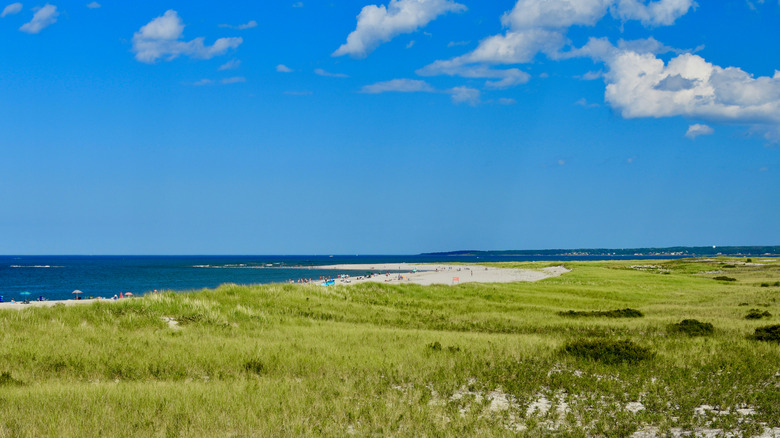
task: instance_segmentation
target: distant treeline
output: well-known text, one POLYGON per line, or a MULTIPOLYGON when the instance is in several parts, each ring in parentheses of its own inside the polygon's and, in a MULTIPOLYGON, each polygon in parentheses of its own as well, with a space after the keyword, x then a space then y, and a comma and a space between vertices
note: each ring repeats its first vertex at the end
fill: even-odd
POLYGON ((424 253, 420 255, 452 256, 475 256, 479 255, 490 256, 666 256, 688 256, 692 257, 705 256, 780 256, 780 246, 732 246, 680 247, 652 248, 635 248, 613 249, 602 248, 588 249, 556 249, 534 250, 511 250, 489 251, 466 250, 446 252, 424 253))

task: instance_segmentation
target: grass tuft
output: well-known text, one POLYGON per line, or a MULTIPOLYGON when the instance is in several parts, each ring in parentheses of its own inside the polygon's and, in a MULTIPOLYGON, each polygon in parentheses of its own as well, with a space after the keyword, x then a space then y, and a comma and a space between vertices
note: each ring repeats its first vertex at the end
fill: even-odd
POLYGON ((672 333, 685 334, 689 336, 707 336, 714 333, 714 326, 710 323, 706 323, 693 319, 687 319, 678 323, 667 326, 668 332, 672 333))
POLYGON ((594 340, 580 339, 569 343, 564 347, 563 351, 571 355, 593 360, 609 364, 630 363, 635 363, 652 358, 656 355, 651 349, 639 345, 630 340, 616 340, 602 339, 594 340))
POLYGON ((725 276, 718 276, 713 278, 715 279, 713 280, 721 281, 736 282, 737 280, 736 278, 725 276))

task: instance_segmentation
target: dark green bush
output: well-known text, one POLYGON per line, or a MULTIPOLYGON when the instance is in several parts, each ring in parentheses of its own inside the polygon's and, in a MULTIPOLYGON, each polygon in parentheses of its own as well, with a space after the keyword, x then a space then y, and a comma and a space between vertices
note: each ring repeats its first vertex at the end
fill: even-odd
POLYGON ((598 361, 609 364, 630 363, 636 363, 643 360, 651 359, 655 354, 651 349, 639 345, 630 340, 613 340, 603 339, 591 340, 580 339, 571 342, 564 347, 563 351, 568 354, 575 356, 598 361))
POLYGON ((752 339, 763 341, 780 342, 780 325, 773 325, 771 326, 766 326, 755 329, 754 335, 752 335, 752 339))
POLYGON ((433 351, 440 351, 442 350, 442 346, 440 342, 438 341, 436 341, 427 345, 427 348, 433 351))
POLYGON ((263 374, 265 371, 265 365, 261 360, 257 359, 250 359, 244 363, 244 368, 247 372, 259 375, 263 374))
POLYGON ((704 323, 694 319, 687 319, 675 324, 670 324, 667 328, 670 333, 676 333, 685 334, 689 336, 704 336, 711 335, 714 331, 714 326, 710 323, 704 323))
POLYGON ((577 311, 571 310, 563 312, 558 312, 558 316, 571 317, 600 317, 623 318, 638 318, 644 315, 636 309, 626 308, 624 309, 620 309, 604 311, 577 311))
POLYGON ((3 372, 1 373, 0 374, 0 386, 20 386, 24 383, 12 377, 10 373, 8 372, 3 372))
POLYGON ((727 281, 732 282, 737 281, 736 279, 731 277, 725 276, 718 276, 713 278, 715 279, 713 280, 723 281, 727 281))
POLYGON ((766 311, 762 311, 758 309, 750 309, 745 317, 745 319, 760 319, 766 317, 770 317, 772 316, 770 312, 766 311))

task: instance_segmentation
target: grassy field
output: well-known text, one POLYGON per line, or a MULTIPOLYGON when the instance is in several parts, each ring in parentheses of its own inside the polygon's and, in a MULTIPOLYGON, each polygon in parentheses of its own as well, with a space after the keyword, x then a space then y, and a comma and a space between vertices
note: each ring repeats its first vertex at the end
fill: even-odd
MULTIPOLYGON (((780 342, 752 340, 756 328, 780 324, 780 261, 761 258, 719 260, 565 262, 571 273, 534 283, 433 286, 366 284, 331 287, 287 285, 251 286, 228 285, 191 293, 164 293, 141 298, 87 305, 0 311, 0 436, 406 436, 653 436, 730 433, 740 436, 770 435, 780 427, 780 342), (669 326, 691 318, 713 326, 695 337, 669 326), (744 318, 755 308, 759 319, 744 318), (630 308, 636 312, 608 312, 630 308)), ((550 263, 507 263, 494 266, 534 268, 550 263)))

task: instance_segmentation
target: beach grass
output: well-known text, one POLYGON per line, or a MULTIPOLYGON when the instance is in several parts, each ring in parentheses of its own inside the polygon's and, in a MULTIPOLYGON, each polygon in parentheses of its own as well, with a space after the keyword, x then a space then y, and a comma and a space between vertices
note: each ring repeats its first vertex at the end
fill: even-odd
MULTIPOLYGON (((0 436, 558 436, 629 436, 639 430, 663 434, 716 430, 751 437, 780 426, 780 342, 755 338, 756 329, 778 324, 780 287, 767 287, 780 279, 780 260, 748 263, 738 257, 705 260, 565 262, 571 273, 537 282, 446 286, 392 285, 373 283, 328 287, 293 285, 247 286, 228 284, 212 290, 158 294, 113 302, 0 311, 0 436), (713 326, 704 337, 669 330, 669 326, 693 319, 713 326), (616 309, 635 309, 642 313, 631 318, 609 317, 616 309), (758 320, 744 319, 750 308, 771 314, 758 320), (581 312, 588 317, 566 317, 567 312, 581 312), (637 360, 614 360, 623 353, 637 360), (724 275, 736 281, 715 280, 724 275)), ((499 267, 541 268, 550 262, 490 264, 499 267)))

